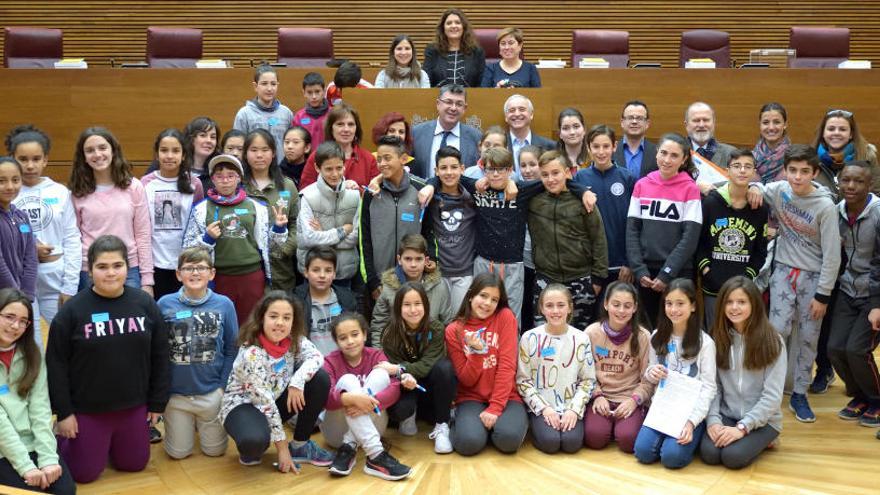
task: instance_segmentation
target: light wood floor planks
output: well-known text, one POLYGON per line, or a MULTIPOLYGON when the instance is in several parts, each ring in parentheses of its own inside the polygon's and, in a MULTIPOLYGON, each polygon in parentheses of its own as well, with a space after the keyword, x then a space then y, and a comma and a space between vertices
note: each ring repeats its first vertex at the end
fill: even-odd
POLYGON ((262 465, 249 468, 239 465, 233 444, 224 458, 208 458, 198 453, 183 461, 173 461, 166 456, 161 445, 154 445, 149 466, 142 473, 119 473, 109 468, 96 483, 80 486, 80 494, 136 493, 140 495, 163 494, 258 494, 265 495, 289 493, 365 495, 370 494, 504 494, 512 492, 527 494, 610 494, 614 493, 741 494, 795 494, 834 493, 852 495, 878 493, 876 458, 880 452, 880 440, 875 439, 875 430, 837 419, 836 412, 847 402, 842 383, 836 381, 827 394, 810 397, 819 421, 811 425, 797 423, 786 409, 781 447, 763 454, 755 464, 739 472, 708 466, 697 460, 681 471, 669 471, 658 465, 642 466, 633 457, 619 452, 614 445, 602 451, 583 450, 573 455, 545 455, 533 448, 528 440, 517 455, 502 455, 490 447, 477 457, 467 458, 455 454, 439 456, 432 452, 433 443, 426 438, 430 426, 421 422, 419 436, 412 438, 401 437, 395 430, 389 432, 393 455, 414 467, 413 477, 401 482, 387 482, 364 474, 362 452, 352 474, 346 478, 331 478, 326 469, 304 466, 301 475, 283 475, 274 471, 271 464, 276 458, 272 449, 264 456, 262 465))

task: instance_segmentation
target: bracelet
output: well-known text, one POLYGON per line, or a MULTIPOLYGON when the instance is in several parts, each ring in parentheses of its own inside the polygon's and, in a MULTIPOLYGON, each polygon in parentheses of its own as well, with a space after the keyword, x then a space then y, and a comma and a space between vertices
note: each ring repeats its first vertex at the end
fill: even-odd
POLYGON ((631 398, 636 404, 637 405, 641 405, 641 399, 637 394, 633 394, 632 393, 631 398))

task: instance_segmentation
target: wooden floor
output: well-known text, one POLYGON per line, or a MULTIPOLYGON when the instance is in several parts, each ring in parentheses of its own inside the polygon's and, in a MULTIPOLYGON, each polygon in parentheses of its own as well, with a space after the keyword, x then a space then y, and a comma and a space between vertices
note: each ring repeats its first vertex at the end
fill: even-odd
POLYGON ((642 466, 633 457, 619 452, 614 445, 602 451, 583 450, 573 455, 544 455, 531 446, 528 439, 517 455, 502 455, 490 447, 478 456, 467 458, 454 454, 441 456, 433 453, 433 442, 427 439, 429 425, 420 422, 417 437, 402 437, 395 431, 388 432, 393 454, 414 468, 412 478, 399 482, 389 482, 365 475, 362 452, 352 474, 345 478, 331 478, 326 468, 304 466, 301 475, 281 474, 273 470, 274 450, 266 453, 261 466, 247 467, 239 465, 233 443, 224 458, 208 458, 198 453, 182 461, 169 460, 160 444, 152 446, 152 458, 146 470, 140 473, 119 473, 109 468, 96 483, 79 486, 81 494, 136 493, 140 495, 158 494, 237 493, 260 494, 305 493, 325 495, 340 493, 348 495, 381 493, 402 494, 490 494, 510 492, 527 493, 585 494, 589 493, 768 494, 835 493, 852 495, 878 493, 878 458, 880 443, 875 437, 875 430, 837 419, 836 412, 846 403, 841 382, 837 380, 826 394, 810 396, 818 419, 815 424, 799 424, 786 409, 781 446, 764 453, 755 464, 739 472, 708 466, 697 460, 683 470, 669 471, 658 465, 642 466))

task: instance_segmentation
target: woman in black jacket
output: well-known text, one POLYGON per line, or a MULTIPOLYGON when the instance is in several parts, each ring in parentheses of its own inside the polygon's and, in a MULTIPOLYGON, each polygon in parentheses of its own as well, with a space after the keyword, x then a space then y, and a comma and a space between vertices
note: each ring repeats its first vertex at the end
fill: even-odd
POLYGON ((479 87, 485 67, 485 54, 481 47, 477 44, 475 35, 465 14, 460 9, 448 9, 443 14, 437 26, 434 43, 428 46, 425 51, 425 58, 422 68, 428 75, 432 87, 440 87, 452 84, 458 84, 469 87, 479 87))

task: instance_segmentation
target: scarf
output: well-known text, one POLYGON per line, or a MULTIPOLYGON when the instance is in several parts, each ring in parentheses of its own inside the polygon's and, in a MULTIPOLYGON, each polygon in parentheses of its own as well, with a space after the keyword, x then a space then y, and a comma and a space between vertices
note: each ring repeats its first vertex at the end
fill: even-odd
POLYGON ((835 172, 840 170, 845 162, 852 161, 855 156, 855 151, 853 143, 849 142, 842 151, 834 153, 831 152, 826 149, 824 144, 819 144, 817 152, 822 163, 830 168, 835 172))
POLYGON ((413 74, 412 69, 408 66, 402 67, 397 65, 394 72, 394 79, 401 80, 407 79, 411 79, 413 74))
POLYGON ((14 343, 8 348, 0 348, 0 360, 7 369, 7 373, 10 371, 12 362, 16 348, 16 344, 14 343))
POLYGON ((269 339, 265 337, 265 334, 261 332, 258 337, 259 344, 272 358, 276 359, 280 358, 288 352, 291 346, 291 338, 287 337, 285 338, 277 344, 273 343, 269 339))
POLYGON ((756 162, 756 170, 761 179, 762 184, 777 180, 783 171, 783 164, 784 154, 791 144, 790 139, 785 135, 782 141, 774 148, 770 148, 766 141, 761 137, 752 151, 756 162))
POLYGON ((206 291, 206 295, 201 298, 197 299, 192 299, 187 296, 183 287, 178 291, 178 301, 189 306, 199 306, 203 304, 211 297, 212 293, 211 289, 209 287, 206 291))
POLYGON ((324 115, 328 112, 329 106, 329 102, 325 97, 319 107, 313 107, 310 105, 305 105, 305 111, 309 116, 314 118, 318 118, 324 115))
POLYGON ((626 342, 630 337, 632 333, 632 328, 631 324, 627 324, 621 331, 614 331, 610 326, 607 320, 602 322, 602 327, 604 331, 614 345, 619 346, 626 342))
POLYGON ((245 200, 247 196, 243 187, 239 185, 235 193, 230 196, 223 196, 218 193, 215 188, 209 188, 206 195, 211 201, 220 206, 233 206, 239 204, 245 200))
POLYGON ((297 188, 300 189, 300 182, 302 173, 305 166, 305 159, 301 162, 297 164, 292 164, 285 158, 279 163, 279 167, 284 175, 292 180, 297 188))
POLYGON ((258 98, 255 97, 252 101, 258 109, 264 112, 269 113, 276 111, 280 106, 280 102, 277 98, 273 100, 272 104, 270 106, 266 107, 261 104, 258 98))

